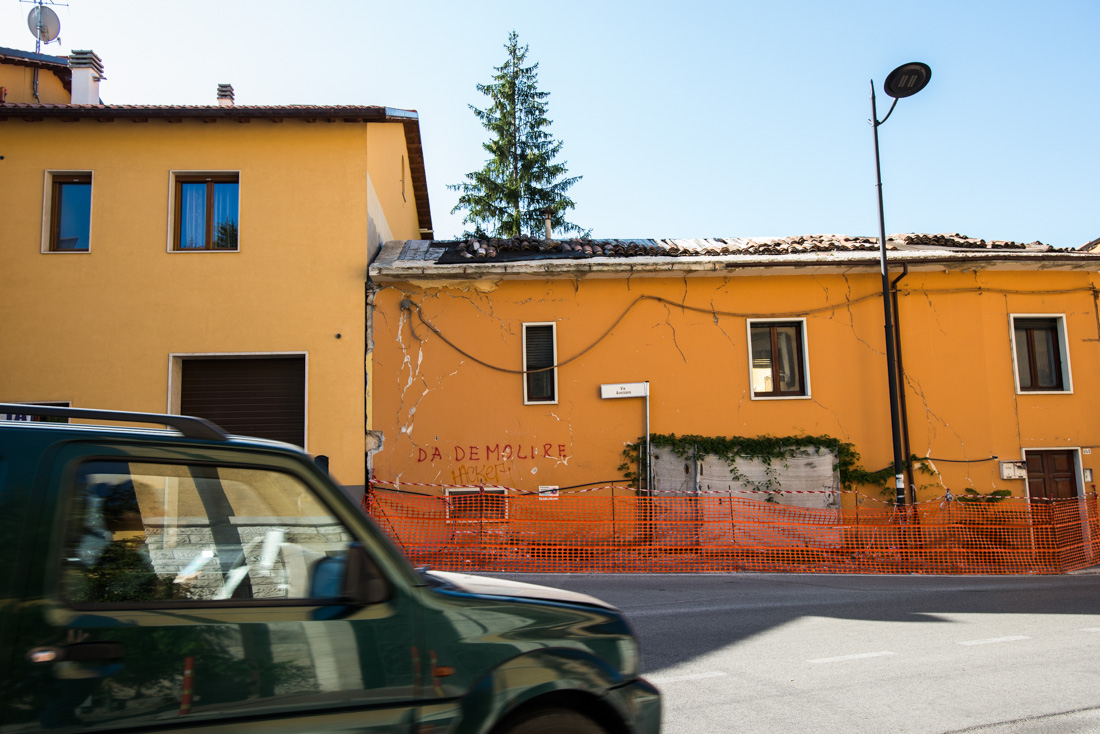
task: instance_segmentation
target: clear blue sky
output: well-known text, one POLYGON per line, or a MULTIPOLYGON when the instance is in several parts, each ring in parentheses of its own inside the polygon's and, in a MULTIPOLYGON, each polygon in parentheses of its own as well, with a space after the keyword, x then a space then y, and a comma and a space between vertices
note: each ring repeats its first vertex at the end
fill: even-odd
MULTIPOLYGON (((446 188, 483 164, 485 133, 466 105, 485 103, 475 89, 504 59, 503 43, 513 28, 539 65, 540 88, 549 93, 549 115, 571 174, 584 176, 572 191, 577 206, 571 219, 601 238, 778 236, 822 233, 877 234, 869 81, 878 83, 881 117, 889 105, 880 83, 895 66, 918 59, 932 66, 932 83, 921 93, 903 101, 880 131, 888 232, 957 232, 969 236, 1075 247, 1100 236, 1100 4, 1099 0, 867 2, 610 2, 561 0, 555 3, 434 0, 306 3, 267 0, 122 2, 114 0, 73 0, 55 8, 62 21, 61 44, 44 45, 43 52, 62 56, 73 49, 92 49, 103 59, 107 78, 100 95, 109 104, 213 104, 218 83, 233 83, 238 105, 325 104, 384 105, 419 111, 436 238, 461 234, 461 217, 450 213, 457 196, 446 188)), ((0 46, 34 50, 26 19, 30 4, 0 0, 0 46)))

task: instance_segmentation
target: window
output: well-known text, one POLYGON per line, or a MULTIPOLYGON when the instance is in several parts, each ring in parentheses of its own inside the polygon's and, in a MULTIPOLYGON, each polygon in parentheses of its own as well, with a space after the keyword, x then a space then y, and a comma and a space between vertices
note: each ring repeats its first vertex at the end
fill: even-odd
POLYGON ((1017 382, 1019 392, 1064 392, 1069 390, 1068 356, 1065 349, 1064 320, 1061 316, 1013 316, 1012 320, 1017 382))
POLYGON ((524 404, 541 403, 557 403, 556 391, 557 387, 556 363, 555 328, 553 323, 523 324, 524 372, 524 404))
POLYGON ((174 225, 174 249, 182 251, 207 250, 234 251, 238 249, 239 197, 239 176, 235 173, 225 174, 175 174, 174 225))
POLYGON ((463 521, 502 520, 507 519, 507 511, 506 490, 502 488, 450 488, 446 489, 447 514, 448 520, 463 521))
POLYGON ((89 251, 90 235, 91 201, 92 179, 91 173, 68 173, 54 172, 48 174, 50 190, 48 252, 85 252, 89 251))
POLYGON ((749 322, 749 339, 751 346, 750 362, 752 391, 753 397, 796 397, 808 395, 807 383, 805 371, 804 321, 749 322))
MULTIPOLYGON (((50 416, 41 416, 22 414, 8 414, 0 413, 0 420, 23 422, 69 423, 68 417, 50 416)), ((53 407, 70 407, 69 402, 33 402, 21 403, 27 405, 53 407)))
POLYGON ((71 604, 136 603, 204 604, 228 600, 330 600, 339 597, 351 534, 313 494, 309 488, 293 476, 263 469, 202 465, 162 464, 127 460, 96 460, 83 463, 75 476, 63 556, 61 590, 71 604))

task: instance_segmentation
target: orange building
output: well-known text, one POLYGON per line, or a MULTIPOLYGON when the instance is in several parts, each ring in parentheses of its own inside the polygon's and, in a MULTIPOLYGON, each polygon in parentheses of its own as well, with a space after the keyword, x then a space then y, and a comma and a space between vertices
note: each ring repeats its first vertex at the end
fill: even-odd
MULTIPOLYGON (((506 493, 623 483, 623 449, 647 433, 664 436, 739 437, 829 437, 854 448, 868 473, 891 467, 892 450, 878 244, 876 238, 809 236, 778 239, 392 242, 372 265, 374 422, 384 439, 373 465, 378 479, 398 485, 435 485, 435 492, 461 485, 500 486, 506 493), (648 399, 608 399, 620 385, 648 384, 648 399)), ((908 474, 910 501, 1004 489, 1017 496, 1079 496, 1091 489, 1094 447, 1100 446, 1100 386, 1095 378, 1100 350, 1097 294, 1100 254, 1029 244, 987 242, 956 235, 895 235, 887 242, 895 291, 905 453, 921 459, 908 474)), ((881 485, 864 491, 893 495, 892 471, 881 485)))
POLYGON ((431 237, 431 220, 417 113, 378 106, 236 106, 230 84, 211 90, 211 104, 198 107, 101 104, 102 61, 90 50, 59 58, 0 48, 0 127, 4 144, 0 165, 0 337, 0 401, 60 403, 75 406, 203 415, 236 432, 290 441, 329 458, 333 475, 348 485, 363 485, 370 448, 369 348, 365 284, 368 264, 386 240, 431 237))

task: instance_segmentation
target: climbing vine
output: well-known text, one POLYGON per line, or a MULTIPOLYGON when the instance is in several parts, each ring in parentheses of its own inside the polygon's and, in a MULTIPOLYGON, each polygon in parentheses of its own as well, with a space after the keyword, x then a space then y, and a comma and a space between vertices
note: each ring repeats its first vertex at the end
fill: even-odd
MULTIPOLYGON (((781 491, 778 468, 787 468, 786 460, 807 449, 824 449, 835 453, 835 465, 842 488, 847 489, 862 485, 885 487, 893 475, 892 467, 870 472, 860 464, 861 457, 852 444, 827 435, 815 436, 804 435, 779 437, 767 435, 752 437, 711 437, 694 435, 650 434, 650 443, 653 448, 667 448, 682 459, 708 454, 722 458, 730 468, 733 479, 747 483, 755 489, 768 493, 768 501, 775 501, 775 495, 781 491), (762 482, 750 482, 737 470, 737 458, 755 459, 764 462, 766 479, 762 482)), ((637 483, 639 478, 640 447, 644 445, 644 437, 637 442, 627 445, 623 451, 624 462, 618 467, 627 480, 637 483)), ((927 464, 914 455, 910 462, 926 470, 927 464)), ((893 487, 886 487, 892 493, 893 487)))

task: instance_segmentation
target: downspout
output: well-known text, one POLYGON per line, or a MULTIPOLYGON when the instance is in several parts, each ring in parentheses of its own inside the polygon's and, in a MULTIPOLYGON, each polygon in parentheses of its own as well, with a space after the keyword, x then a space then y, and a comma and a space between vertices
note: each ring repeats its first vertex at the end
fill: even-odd
POLYGON ((911 459, 912 454, 908 429, 907 406, 900 329, 900 317, 897 285, 908 273, 908 265, 904 263, 902 271, 891 283, 890 293, 893 307, 895 350, 898 385, 898 396, 904 456, 903 464, 908 488, 908 502, 911 506, 916 503, 914 474, 911 459))

